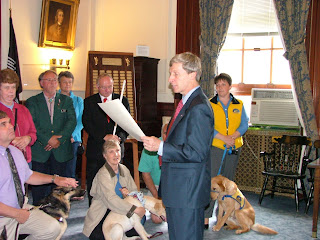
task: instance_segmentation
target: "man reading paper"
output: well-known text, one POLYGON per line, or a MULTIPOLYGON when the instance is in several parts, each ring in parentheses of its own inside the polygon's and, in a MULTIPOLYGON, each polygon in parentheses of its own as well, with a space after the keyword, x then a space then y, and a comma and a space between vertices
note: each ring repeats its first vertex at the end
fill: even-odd
POLYGON ((213 136, 213 123, 214 119, 212 109, 207 98, 201 89, 199 83, 201 72, 201 62, 199 58, 193 54, 188 52, 179 54, 172 58, 170 62, 170 72, 169 81, 174 92, 182 94, 182 98, 168 127, 166 140, 162 141, 155 137, 141 137, 145 148, 150 151, 157 151, 162 158, 161 175, 161 194, 163 202, 166 207, 167 218, 170 240, 199 240, 203 239, 204 214, 204 207, 209 203, 210 197, 211 176, 210 175, 210 148, 213 136))

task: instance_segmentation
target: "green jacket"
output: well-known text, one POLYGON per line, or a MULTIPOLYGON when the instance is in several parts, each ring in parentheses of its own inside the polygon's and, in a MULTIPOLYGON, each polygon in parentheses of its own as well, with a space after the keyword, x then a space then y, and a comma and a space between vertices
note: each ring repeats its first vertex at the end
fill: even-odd
POLYGON ((55 99, 53 123, 52 125, 51 122, 49 112, 43 92, 37 95, 29 98, 26 102, 26 106, 29 110, 33 118, 34 123, 37 131, 37 140, 32 147, 32 161, 43 163, 49 159, 51 152, 53 152, 55 159, 59 162, 65 162, 73 158, 73 152, 71 143, 70 139, 76 125, 76 117, 74 108, 73 103, 71 98, 62 94, 57 93, 55 99), (53 135, 63 135, 60 139, 60 146, 56 149, 52 149, 50 152, 43 149, 47 145, 49 140, 53 135))

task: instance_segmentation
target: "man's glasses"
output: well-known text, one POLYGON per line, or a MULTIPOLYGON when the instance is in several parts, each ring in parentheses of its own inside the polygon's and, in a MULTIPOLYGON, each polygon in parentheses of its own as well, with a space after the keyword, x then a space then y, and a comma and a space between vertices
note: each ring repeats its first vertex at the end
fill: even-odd
POLYGON ((43 79, 41 80, 45 80, 49 82, 57 82, 57 78, 46 78, 48 79, 43 79))
POLYGON ((98 86, 98 88, 105 90, 110 89, 114 88, 112 87, 114 86, 106 86, 108 87, 102 86, 98 86))

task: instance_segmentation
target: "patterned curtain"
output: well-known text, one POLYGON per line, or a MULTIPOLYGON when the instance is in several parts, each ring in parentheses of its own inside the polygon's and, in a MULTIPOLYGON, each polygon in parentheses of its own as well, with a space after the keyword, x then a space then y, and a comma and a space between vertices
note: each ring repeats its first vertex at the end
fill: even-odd
POLYGON ((306 27, 307 20, 310 2, 310 0, 285 0, 283 1, 273 0, 279 22, 280 28, 286 51, 284 57, 289 60, 289 62, 293 84, 293 88, 295 91, 303 122, 302 125, 306 132, 307 136, 314 140, 318 139, 317 127, 314 108, 309 74, 309 70, 306 51, 305 47, 306 27))
POLYGON ((200 10, 200 26, 201 30, 200 41, 200 54, 202 66, 201 86, 204 92, 208 97, 214 95, 214 84, 213 80, 216 74, 217 62, 218 57, 221 50, 225 41, 228 29, 231 16, 232 8, 234 0, 199 0, 200 10))

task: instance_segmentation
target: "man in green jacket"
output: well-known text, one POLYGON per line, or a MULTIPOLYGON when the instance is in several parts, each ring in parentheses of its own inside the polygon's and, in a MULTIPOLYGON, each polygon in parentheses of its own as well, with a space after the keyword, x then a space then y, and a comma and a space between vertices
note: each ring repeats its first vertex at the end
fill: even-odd
MULTIPOLYGON (((37 140, 32 147, 32 170, 51 175, 56 174, 64 177, 67 163, 73 158, 72 146, 70 141, 72 133, 76 125, 76 117, 72 99, 65 95, 56 93, 56 91, 58 84, 57 74, 52 70, 48 70, 42 73, 41 73, 38 80, 43 90, 43 92, 35 96, 31 97, 26 101, 26 105, 30 112, 33 118, 37 132, 37 140)), ((33 204, 37 204, 39 200, 50 194, 53 185, 32 186, 33 204)))

